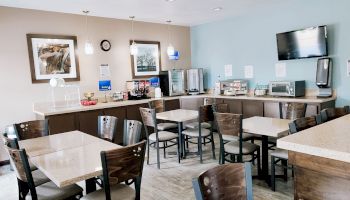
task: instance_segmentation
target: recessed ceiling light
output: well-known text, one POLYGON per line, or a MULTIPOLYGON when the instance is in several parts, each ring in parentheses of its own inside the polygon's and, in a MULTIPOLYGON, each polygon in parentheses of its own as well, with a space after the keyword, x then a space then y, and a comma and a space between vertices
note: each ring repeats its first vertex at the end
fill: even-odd
POLYGON ((215 11, 220 11, 224 8, 220 7, 216 7, 212 9, 215 11))
POLYGON ((177 0, 175 0, 164 0, 167 2, 173 2, 177 0))

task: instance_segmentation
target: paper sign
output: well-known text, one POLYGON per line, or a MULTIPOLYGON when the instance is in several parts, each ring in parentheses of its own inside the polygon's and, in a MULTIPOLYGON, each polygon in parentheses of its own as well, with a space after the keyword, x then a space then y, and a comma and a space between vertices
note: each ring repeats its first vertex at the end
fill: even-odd
POLYGON ((348 60, 347 63, 347 75, 349 78, 350 74, 350 60, 348 60))
POLYGON ((247 65, 249 66, 244 66, 244 74, 245 78, 249 79, 254 77, 254 67, 251 65, 247 65))
POLYGON ((225 75, 225 77, 231 77, 232 75, 232 65, 224 65, 225 75))
POLYGON ((103 78, 110 77, 111 73, 110 75, 110 69, 108 64, 103 64, 101 65, 100 66, 100 77, 103 78))
POLYGON ((276 63, 275 68, 275 73, 276 77, 281 78, 286 77, 286 63, 276 63))
POLYGON ((111 90, 111 81, 109 80, 100 80, 99 83, 99 91, 107 91, 111 90))

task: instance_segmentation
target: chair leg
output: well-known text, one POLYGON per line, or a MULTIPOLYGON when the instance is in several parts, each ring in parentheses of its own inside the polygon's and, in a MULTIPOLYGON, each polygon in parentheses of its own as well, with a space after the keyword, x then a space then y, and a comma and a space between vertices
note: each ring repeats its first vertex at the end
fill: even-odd
POLYGON ((203 138, 203 143, 205 147, 206 145, 206 138, 203 138))
POLYGON ((178 163, 180 163, 180 156, 181 158, 180 151, 180 143, 178 142, 180 142, 178 138, 176 139, 177 141, 177 153, 178 159, 178 163))
POLYGON ((165 147, 167 146, 167 142, 165 142, 167 141, 163 142, 163 150, 164 158, 166 158, 166 148, 165 147))
POLYGON ((288 168, 287 160, 281 160, 284 172, 284 181, 288 181, 288 169, 287 166, 288 168))
POLYGON ((201 139, 203 138, 199 137, 198 138, 198 150, 200 158, 200 163, 203 163, 202 154, 202 148, 201 139))
POLYGON ((160 155, 159 148, 159 142, 157 139, 156 143, 157 155, 157 166, 159 170, 160 168, 160 157, 159 153, 160 155))
POLYGON ((225 153, 224 149, 222 150, 221 159, 222 159, 221 164, 225 164, 225 153))
POLYGON ((222 149, 221 144, 220 142, 219 153, 219 159, 218 163, 221 164, 222 164, 222 149))
POLYGON ((211 133, 211 141, 212 149, 213 159, 216 160, 215 149, 215 145, 214 140, 213 133, 211 133))
POLYGON ((147 145, 148 143, 147 148, 148 146, 147 151, 147 163, 149 166, 149 159, 150 155, 149 157, 150 153, 150 143, 148 142, 150 142, 148 138, 147 140, 147 145))
POLYGON ((189 139, 187 135, 186 135, 185 139, 186 137, 186 148, 188 149, 189 148, 189 144, 188 139, 189 139))
POLYGON ((275 191, 275 157, 273 156, 271 156, 271 190, 274 191, 275 191))
POLYGON ((261 166, 260 153, 260 149, 258 149, 257 152, 257 164, 258 176, 262 175, 261 174, 261 166))

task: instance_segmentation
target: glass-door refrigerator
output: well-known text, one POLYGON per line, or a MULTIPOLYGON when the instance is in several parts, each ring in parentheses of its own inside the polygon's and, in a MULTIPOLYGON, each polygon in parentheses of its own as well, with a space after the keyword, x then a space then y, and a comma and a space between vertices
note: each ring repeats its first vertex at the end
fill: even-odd
POLYGON ((175 96, 182 95, 186 93, 185 88, 185 71, 183 70, 177 69, 173 69, 175 70, 161 71, 159 76, 160 80, 160 87, 162 91, 164 96, 175 96))

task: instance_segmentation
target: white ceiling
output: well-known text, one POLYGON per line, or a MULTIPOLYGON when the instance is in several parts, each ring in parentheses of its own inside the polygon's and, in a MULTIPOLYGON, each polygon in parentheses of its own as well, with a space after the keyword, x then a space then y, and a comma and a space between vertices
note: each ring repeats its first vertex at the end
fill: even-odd
POLYGON ((174 24, 179 25, 192 26, 214 21, 226 18, 238 16, 264 9, 267 9, 277 4, 280 4, 287 1, 275 0, 176 0, 172 2, 168 2, 165 0, 54 0, 0 0, 0 6, 4 6, 61 12, 65 13, 82 14, 82 10, 89 10, 91 15, 96 16, 123 19, 128 19, 130 16, 135 15, 137 21, 142 21, 160 23, 165 23, 166 20, 172 20, 174 24), (217 7, 222 7, 222 11, 213 11, 217 7))

